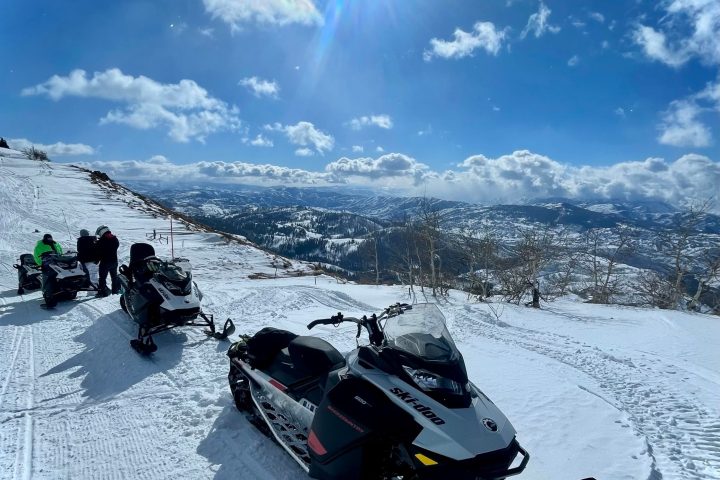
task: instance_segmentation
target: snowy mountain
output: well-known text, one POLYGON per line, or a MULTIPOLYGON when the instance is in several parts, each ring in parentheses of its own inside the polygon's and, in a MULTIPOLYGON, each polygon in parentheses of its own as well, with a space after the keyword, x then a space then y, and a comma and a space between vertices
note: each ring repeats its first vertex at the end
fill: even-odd
MULTIPOLYGON (((673 228, 681 217, 682 211, 660 202, 589 202, 573 204, 562 198, 548 198, 531 205, 500 205, 486 206, 428 198, 381 196, 357 189, 348 192, 338 188, 305 188, 199 185, 173 185, 133 182, 132 187, 168 206, 217 229, 245 236, 262 247, 291 258, 337 266, 354 279, 374 282, 375 256, 379 258, 380 278, 389 281, 397 280, 397 272, 404 270, 402 256, 406 239, 397 229, 406 219, 416 217, 423 208, 437 212, 444 232, 442 261, 445 272, 456 278, 467 273, 467 236, 492 232, 508 246, 519 241, 528 228, 561 232, 577 243, 572 249, 582 248, 582 235, 589 229, 604 229, 603 235, 610 245, 617 239, 620 225, 633 228, 634 248, 621 261, 630 268, 667 272, 672 268, 672 258, 662 252, 657 240, 658 233, 673 228)), ((689 241, 695 251, 717 248, 720 243, 720 216, 710 214, 704 217, 689 241)), ((690 277, 688 288, 693 288, 694 280, 690 277)))
MULTIPOLYGON (((662 202, 620 201, 575 202, 564 198, 551 198, 513 205, 495 205, 487 206, 435 198, 407 197, 377 194, 369 190, 347 189, 336 187, 315 188, 281 187, 261 187, 245 185, 188 184, 168 184, 149 182, 132 181, 127 184, 135 190, 193 215, 201 211, 222 214, 237 212, 248 208, 301 207, 350 213, 392 221, 401 220, 416 213, 426 201, 431 209, 445 213, 448 224, 460 228, 477 226, 478 219, 485 219, 502 227, 521 221, 546 225, 564 225, 579 228, 607 228, 622 223, 641 228, 656 229, 670 225, 679 213, 678 209, 662 202)), ((707 233, 720 234, 720 216, 710 214, 701 229, 707 233)))
MULTIPOLYGON (((12 267, 19 254, 28 252, 43 233, 50 232, 66 247, 74 246, 76 231, 106 223, 121 240, 120 258, 126 262, 130 244, 148 240, 162 256, 169 256, 167 211, 98 175, 74 167, 22 160, 14 151, 0 150, 0 383, 0 479, 102 478, 151 479, 295 479, 306 477, 281 448, 257 431, 236 411, 227 386, 227 342, 220 343, 191 328, 156 335, 159 350, 150 358, 139 357, 127 344, 136 333, 133 324, 119 308, 117 296, 99 299, 81 294, 77 300, 60 304, 56 311, 43 311, 39 292, 17 296, 16 272, 12 267)), ((716 479, 720 477, 720 364, 716 350, 720 340, 718 317, 678 312, 588 305, 567 297, 534 310, 512 305, 471 303, 461 291, 440 302, 450 330, 465 358, 469 377, 503 410, 518 430, 518 438, 532 456, 522 480, 577 479, 593 476, 599 479, 716 479)), ((279 259, 249 243, 184 221, 174 222, 175 253, 190 260, 197 283, 204 293, 203 309, 219 318, 233 317, 240 333, 253 333, 268 325, 302 333, 308 321, 339 311, 353 315, 370 313, 397 301, 409 300, 406 288, 355 285, 324 276, 305 276, 311 269, 303 263, 279 259)), ((329 328, 312 330, 345 352, 354 347, 354 328, 329 328)))

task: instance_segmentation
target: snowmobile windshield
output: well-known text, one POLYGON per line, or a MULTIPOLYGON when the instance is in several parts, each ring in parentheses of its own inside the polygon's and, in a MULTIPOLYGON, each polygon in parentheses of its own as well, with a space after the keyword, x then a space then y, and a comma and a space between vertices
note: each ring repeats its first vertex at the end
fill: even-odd
POLYGON ((404 352, 427 361, 436 362, 449 362, 458 359, 460 355, 446 326, 444 317, 435 304, 418 304, 401 314, 388 318, 383 328, 387 346, 404 352))
POLYGON ((148 262, 147 269, 154 273, 158 273, 171 282, 181 283, 189 279, 190 275, 190 272, 185 270, 180 266, 176 265, 173 263, 156 260, 148 262))
POLYGON ((147 265, 148 270, 153 273, 156 277, 173 295, 184 296, 191 294, 192 290, 191 274, 189 270, 182 269, 182 266, 174 263, 158 260, 151 260, 147 265))

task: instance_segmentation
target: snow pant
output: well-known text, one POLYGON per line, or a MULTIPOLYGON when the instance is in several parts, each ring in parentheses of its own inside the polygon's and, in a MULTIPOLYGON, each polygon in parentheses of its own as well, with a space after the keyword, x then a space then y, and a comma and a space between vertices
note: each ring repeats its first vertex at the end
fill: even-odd
POLYGON ((118 261, 111 262, 101 261, 99 264, 99 269, 98 292, 106 292, 107 288, 106 281, 108 273, 111 278, 112 293, 115 294, 120 291, 120 284, 117 271, 118 267, 118 261))
POLYGON ((80 266, 87 276, 88 284, 92 286, 95 286, 97 282, 95 280, 98 274, 97 268, 95 264, 91 262, 79 262, 80 266))
POLYGON ((56 305, 58 301, 57 298, 57 279, 56 281, 57 273, 49 267, 48 260, 44 259, 41 267, 42 275, 42 291, 45 302, 48 307, 52 307, 56 305))

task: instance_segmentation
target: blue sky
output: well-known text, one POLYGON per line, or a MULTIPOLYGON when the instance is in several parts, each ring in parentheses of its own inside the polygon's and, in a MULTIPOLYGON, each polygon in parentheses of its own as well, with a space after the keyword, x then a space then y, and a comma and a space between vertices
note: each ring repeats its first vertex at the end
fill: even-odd
POLYGON ((53 159, 99 165, 119 177, 206 178, 254 183, 357 183, 481 200, 543 195, 652 197, 675 201, 695 191, 695 196, 717 196, 720 183, 720 68, 720 4, 711 0, 629 1, 625 2, 505 0, 497 1, 424 0, 414 1, 226 0, 86 1, 63 2, 41 0, 4 3, 1 34, 0 135, 22 146, 29 142, 47 147, 53 159))

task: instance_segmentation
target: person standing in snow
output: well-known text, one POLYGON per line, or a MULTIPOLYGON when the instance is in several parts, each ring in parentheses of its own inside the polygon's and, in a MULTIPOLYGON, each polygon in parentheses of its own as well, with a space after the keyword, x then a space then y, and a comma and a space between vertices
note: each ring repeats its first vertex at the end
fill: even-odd
POLYGON ((119 247, 119 242, 116 236, 115 237, 107 226, 103 225, 96 229, 96 235, 100 238, 97 242, 97 258, 99 261, 99 271, 98 292, 95 297, 103 297, 108 296, 109 292, 106 283, 107 275, 110 274, 111 280, 112 294, 117 294, 120 290, 120 285, 117 272, 118 264, 117 251, 119 247))
POLYGON ((97 238, 93 235, 92 237, 87 229, 82 229, 80 232, 80 236, 77 240, 77 258, 83 270, 86 274, 91 284, 90 273, 87 267, 88 263, 98 263, 97 254, 97 238))

